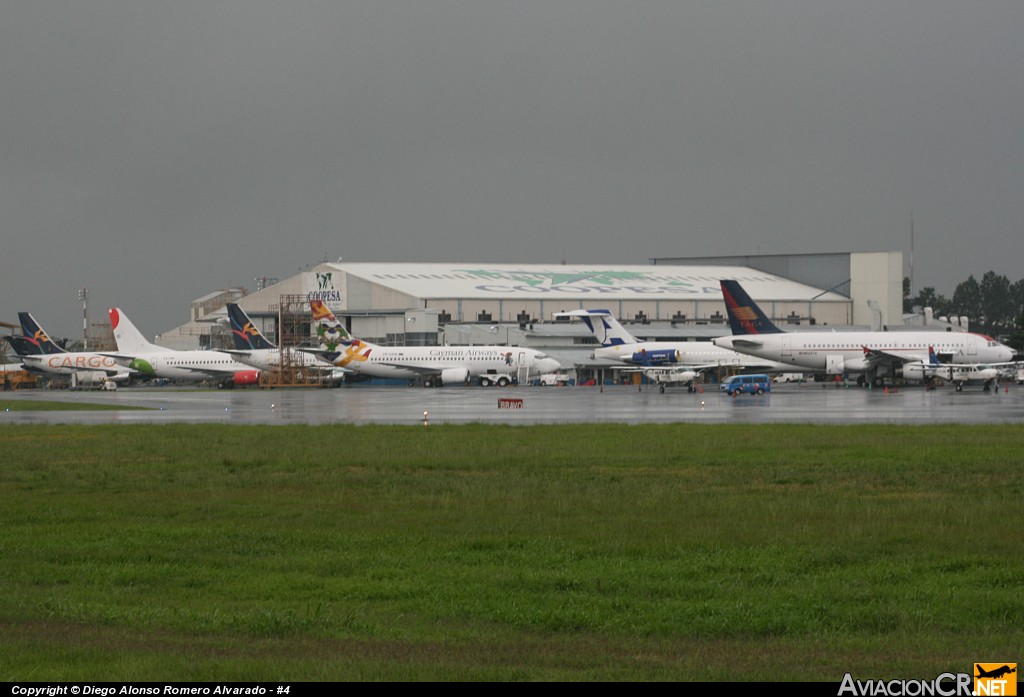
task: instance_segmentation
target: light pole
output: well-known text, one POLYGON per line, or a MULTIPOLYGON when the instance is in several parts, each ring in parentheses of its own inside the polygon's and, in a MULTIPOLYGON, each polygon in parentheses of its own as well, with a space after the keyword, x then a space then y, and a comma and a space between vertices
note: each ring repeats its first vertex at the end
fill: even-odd
POLYGON ((79 299, 83 302, 83 350, 88 350, 88 342, 87 329, 88 323, 87 316, 88 294, 87 288, 83 288, 79 290, 78 295, 79 299))

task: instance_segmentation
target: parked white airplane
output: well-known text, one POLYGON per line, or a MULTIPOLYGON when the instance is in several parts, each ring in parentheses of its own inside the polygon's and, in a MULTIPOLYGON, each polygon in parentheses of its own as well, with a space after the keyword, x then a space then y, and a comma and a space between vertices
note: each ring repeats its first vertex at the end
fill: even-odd
POLYGON ((125 384, 130 380, 135 371, 118 364, 113 358, 98 352, 69 352, 53 342, 29 312, 19 312, 19 318, 24 336, 14 336, 6 337, 8 342, 19 356, 26 370, 43 374, 70 376, 74 382, 85 384, 99 383, 103 381, 110 380, 116 383, 125 384))
POLYGON ((648 378, 651 383, 658 384, 660 392, 665 393, 666 386, 679 385, 686 386, 691 393, 695 390, 694 383, 701 374, 700 370, 678 366, 661 366, 659 367, 637 368, 628 368, 627 371, 639 371, 648 378))
POLYGON ((195 350, 183 351, 170 349, 150 343, 119 308, 110 308, 108 312, 118 349, 117 353, 104 354, 144 375, 166 379, 191 381, 204 380, 216 380, 218 388, 231 387, 258 383, 259 371, 254 369, 240 370, 238 364, 230 355, 214 350, 195 350))
POLYGON ((327 372, 330 380, 341 381, 348 369, 340 368, 309 353, 292 348, 279 348, 267 339, 252 322, 248 315, 236 303, 228 303, 226 307, 236 349, 220 349, 221 352, 231 355, 236 361, 261 370, 280 370, 282 366, 282 353, 284 365, 294 368, 327 372))
POLYGON ((964 364, 940 363, 932 347, 929 347, 929 361, 921 363, 909 363, 903 366, 903 374, 906 378, 920 380, 930 385, 937 379, 953 383, 957 392, 962 391, 964 385, 981 384, 985 392, 990 391, 997 383, 999 376, 999 367, 1014 365, 1013 363, 997 364, 964 364))
POLYGON ((813 331, 784 332, 774 325, 736 281, 722 279, 721 284, 733 336, 715 339, 714 343, 718 346, 808 369, 834 374, 857 373, 859 383, 865 380, 877 386, 882 384, 883 377, 902 377, 905 364, 920 364, 927 360, 929 347, 934 347, 936 353, 954 364, 999 363, 1011 361, 1013 350, 986 335, 964 332, 907 331, 883 332, 835 332, 813 331))
POLYGON ((541 352, 529 348, 498 346, 380 346, 362 341, 351 336, 322 301, 312 299, 310 303, 314 325, 321 342, 321 350, 314 353, 335 365, 371 377, 422 380, 427 387, 436 384, 465 384, 473 377, 508 374, 516 375, 521 383, 543 374, 555 372, 560 366, 558 361, 541 352))
POLYGON ((657 383, 686 383, 692 388, 693 382, 702 370, 732 368, 765 372, 793 372, 792 366, 719 347, 709 341, 662 341, 642 342, 631 335, 608 310, 573 310, 561 314, 581 318, 602 346, 594 351, 594 358, 618 361, 629 365, 645 367, 644 374, 657 383), (679 365, 691 369, 686 371, 676 370, 679 365), (665 372, 664 379, 659 379, 658 374, 665 372))

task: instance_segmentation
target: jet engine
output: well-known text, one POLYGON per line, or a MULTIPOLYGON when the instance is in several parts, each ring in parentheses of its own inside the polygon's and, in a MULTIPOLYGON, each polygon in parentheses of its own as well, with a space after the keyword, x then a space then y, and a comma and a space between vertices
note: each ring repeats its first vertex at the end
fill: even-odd
POLYGON ((635 351, 631 356, 631 361, 636 364, 643 365, 658 365, 675 364, 679 362, 681 357, 680 351, 672 349, 646 350, 635 351))
POLYGON ((102 371, 74 371, 70 377, 70 384, 73 389, 81 388, 98 387, 102 385, 108 378, 107 374, 102 371))
POLYGON ((231 378, 218 383, 218 388, 229 388, 237 386, 258 384, 259 378, 259 370, 242 370, 235 372, 231 378))
POLYGON ((441 381, 442 385, 459 384, 464 384, 468 381, 469 375, 468 369, 464 368, 451 368, 441 371, 441 381))

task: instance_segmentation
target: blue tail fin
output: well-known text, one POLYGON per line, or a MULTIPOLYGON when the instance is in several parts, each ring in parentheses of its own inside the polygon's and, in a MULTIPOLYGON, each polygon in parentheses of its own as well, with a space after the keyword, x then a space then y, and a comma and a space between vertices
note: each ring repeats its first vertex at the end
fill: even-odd
POLYGON ((609 310, 573 310, 563 314, 581 318, 588 328, 603 347, 639 343, 618 321, 609 310))
POLYGON ((246 313, 237 305, 237 304, 228 303, 227 308, 236 349, 244 351, 256 349, 274 349, 275 345, 268 341, 254 325, 246 313))
POLYGON ((4 336, 5 339, 18 356, 31 356, 42 355, 42 352, 37 342, 25 336, 13 335, 4 336))
POLYGON ((730 324, 733 335, 784 333, 778 328, 771 321, 742 288, 738 282, 733 280, 721 280, 720 282, 730 324))
POLYGON ((929 346, 928 355, 928 359, 929 365, 934 366, 939 366, 940 362, 937 357, 934 350, 934 346, 929 346))
POLYGON ((41 327, 35 320, 29 312, 19 312, 18 314, 24 335, 28 340, 39 347, 39 352, 43 354, 50 354, 67 353, 64 349, 51 340, 41 327))

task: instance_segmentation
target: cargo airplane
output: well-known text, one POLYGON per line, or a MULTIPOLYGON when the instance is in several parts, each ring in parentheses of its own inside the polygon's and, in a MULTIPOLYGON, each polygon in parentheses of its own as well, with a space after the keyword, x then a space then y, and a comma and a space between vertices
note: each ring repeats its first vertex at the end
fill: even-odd
POLYGON ((321 349, 304 349, 335 365, 369 377, 418 380, 428 387, 439 383, 444 385, 465 384, 475 377, 509 374, 518 376, 521 382, 558 370, 560 366, 558 361, 541 352, 529 348, 501 346, 380 346, 352 337, 322 301, 311 299, 310 304, 314 326, 321 343, 321 349))
POLYGON ((632 366, 638 366, 651 381, 660 384, 663 392, 665 384, 686 384, 692 392, 694 380, 705 370, 728 368, 774 372, 793 372, 792 366, 719 347, 708 341, 640 341, 628 332, 608 310, 573 310, 561 314, 581 319, 602 346, 594 351, 594 358, 617 361, 632 366))
POLYGON ((108 380, 121 384, 128 383, 136 371, 119 364, 112 358, 100 352, 70 352, 53 342, 29 312, 19 312, 19 318, 24 336, 12 336, 4 337, 19 356, 25 369, 35 373, 55 375, 70 376, 75 383, 97 383, 108 380))
POLYGON ((267 339, 252 322, 248 315, 236 303, 227 303, 227 307, 230 326, 236 349, 220 349, 221 352, 228 354, 239 362, 260 370, 280 370, 283 364, 293 368, 329 372, 329 378, 334 381, 343 380, 347 369, 339 368, 311 354, 289 347, 279 348, 267 339))
POLYGON ((908 331, 881 332, 809 331, 782 332, 763 312, 735 280, 721 280, 721 286, 733 335, 714 339, 715 345, 812 371, 820 371, 832 375, 856 372, 859 384, 866 382, 879 387, 885 377, 900 378, 907 364, 920 365, 927 360, 929 348, 952 364, 1002 363, 1012 360, 1013 350, 989 336, 966 332, 908 331))
POLYGON ((239 365, 230 355, 214 350, 175 350, 150 343, 119 308, 110 308, 108 312, 118 349, 116 353, 102 354, 113 358, 117 363, 131 368, 146 376, 166 379, 191 381, 216 380, 218 388, 233 387, 239 385, 258 384, 259 371, 255 369, 239 369, 239 365))

